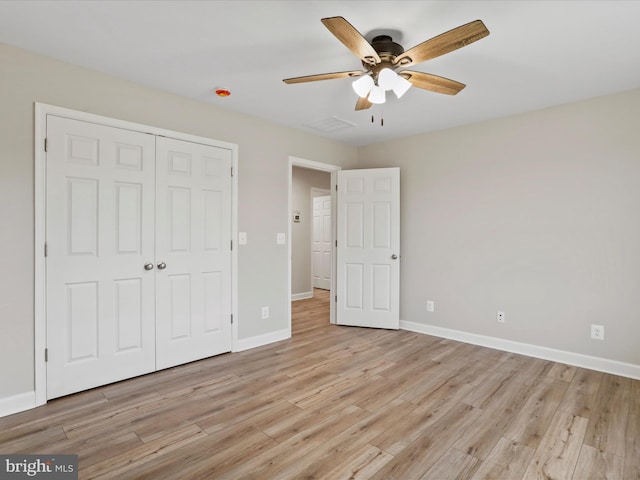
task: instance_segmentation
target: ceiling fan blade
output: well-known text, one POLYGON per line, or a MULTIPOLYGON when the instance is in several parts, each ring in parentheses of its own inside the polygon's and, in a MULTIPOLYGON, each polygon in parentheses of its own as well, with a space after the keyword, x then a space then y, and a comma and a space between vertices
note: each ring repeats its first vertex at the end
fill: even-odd
POLYGON ((429 60, 445 54, 470 44, 489 35, 489 31, 481 20, 476 20, 441 34, 413 47, 397 57, 394 62, 396 65, 405 66, 409 66, 429 60))
POLYGON ((358 97, 358 98, 355 109, 356 111, 363 110, 370 108, 373 104, 367 99, 369 98, 358 97))
POLYGON ((344 72, 336 72, 310 75, 306 76, 296 77, 285 79, 284 78, 283 82, 289 84, 301 83, 332 79, 341 78, 354 77, 358 77, 362 75, 367 72, 359 71, 346 71, 344 72))
POLYGON ((330 32, 365 63, 373 65, 381 62, 379 55, 370 43, 346 20, 342 17, 336 17, 324 18, 320 20, 330 32))
POLYGON ((456 81, 442 77, 426 73, 413 71, 404 70, 397 73, 408 80, 415 87, 443 94, 454 95, 460 92, 466 85, 456 81))

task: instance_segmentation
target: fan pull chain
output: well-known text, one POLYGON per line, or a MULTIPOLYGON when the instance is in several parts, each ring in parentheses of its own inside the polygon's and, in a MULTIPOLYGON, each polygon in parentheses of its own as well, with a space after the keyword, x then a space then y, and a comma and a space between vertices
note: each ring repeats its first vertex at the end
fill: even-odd
MULTIPOLYGON (((380 120, 380 125, 383 126, 384 126, 384 120, 382 116, 380 120)), ((375 123, 375 120, 373 114, 371 117, 371 122, 374 123, 375 123)))

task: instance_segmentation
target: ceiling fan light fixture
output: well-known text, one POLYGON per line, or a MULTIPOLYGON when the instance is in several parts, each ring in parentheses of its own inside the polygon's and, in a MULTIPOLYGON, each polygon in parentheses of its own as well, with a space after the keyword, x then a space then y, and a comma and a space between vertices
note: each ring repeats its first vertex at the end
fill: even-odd
POLYGON ((399 75, 393 87, 393 90, 397 98, 400 99, 409 89, 412 85, 407 79, 399 75))
POLYGON ((374 104, 380 104, 385 103, 385 91, 382 87, 378 86, 373 86, 370 93, 368 98, 369 102, 373 103, 374 104))
POLYGON ((374 82, 373 78, 369 75, 364 75, 359 78, 352 83, 352 87, 359 97, 366 98, 367 96, 374 86, 374 82))
POLYGON ((383 68, 378 74, 378 86, 386 90, 392 90, 398 80, 399 76, 392 70, 388 68, 383 68))

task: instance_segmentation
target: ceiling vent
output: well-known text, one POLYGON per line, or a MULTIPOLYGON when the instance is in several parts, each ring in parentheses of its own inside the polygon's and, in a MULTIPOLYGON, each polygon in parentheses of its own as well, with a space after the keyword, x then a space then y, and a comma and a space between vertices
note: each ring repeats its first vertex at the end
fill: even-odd
POLYGON ((328 118, 319 120, 305 125, 310 128, 326 133, 331 133, 340 130, 357 126, 357 124, 348 121, 340 118, 336 116, 333 116, 328 118))

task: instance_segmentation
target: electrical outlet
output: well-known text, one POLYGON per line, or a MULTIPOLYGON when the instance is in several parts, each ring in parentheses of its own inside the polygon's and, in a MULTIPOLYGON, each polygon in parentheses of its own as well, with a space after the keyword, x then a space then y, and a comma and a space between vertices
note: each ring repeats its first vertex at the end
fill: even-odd
POLYGON ((592 324, 591 327, 591 339, 600 340, 604 340, 604 327, 605 326, 592 324))
POLYGON ((238 241, 239 245, 247 245, 247 232, 239 232, 238 235, 238 241))
POLYGON ((430 300, 428 300, 426 304, 426 308, 428 312, 434 312, 434 302, 430 300))
POLYGON ((497 314, 497 322, 500 323, 505 323, 505 312, 501 311, 498 311, 497 314))
POLYGON ((276 241, 277 245, 284 245, 286 242, 286 238, 285 233, 277 233, 277 236, 276 241))
POLYGON ((263 320, 269 318, 269 307, 267 306, 263 306, 262 309, 261 315, 263 320))

